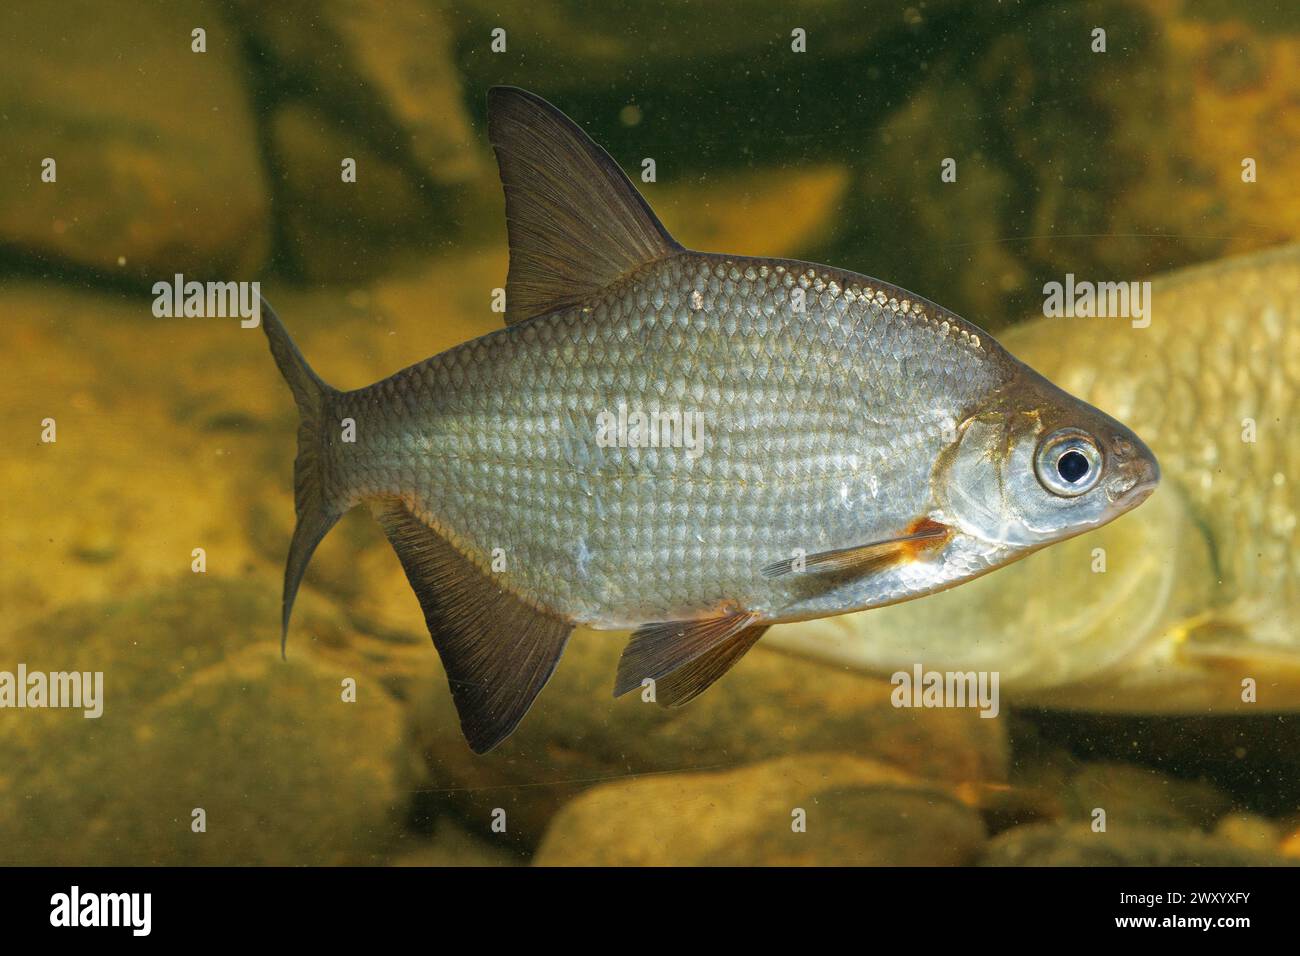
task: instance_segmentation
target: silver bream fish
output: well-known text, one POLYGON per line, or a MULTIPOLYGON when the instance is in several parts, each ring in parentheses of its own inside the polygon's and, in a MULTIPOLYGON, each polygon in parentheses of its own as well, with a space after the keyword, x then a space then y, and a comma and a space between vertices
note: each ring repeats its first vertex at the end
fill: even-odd
POLYGON ((301 413, 295 476, 297 522, 285 573, 283 628, 311 553, 342 514, 365 501, 381 523, 418 596, 471 748, 485 753, 511 733, 551 675, 574 626, 635 631, 618 665, 616 695, 652 681, 659 704, 682 705, 720 678, 771 625, 893 604, 950 587, 1113 519, 1146 499, 1159 479, 1154 455, 1127 427, 1052 385, 968 322, 923 298, 863 275, 805 262, 696 253, 675 242, 610 156, 553 106, 522 90, 495 87, 489 94, 489 131, 504 185, 510 249, 505 328, 446 351, 366 388, 339 392, 314 375, 269 306, 262 323, 301 413), (355 441, 342 441, 342 419, 355 420, 355 441))

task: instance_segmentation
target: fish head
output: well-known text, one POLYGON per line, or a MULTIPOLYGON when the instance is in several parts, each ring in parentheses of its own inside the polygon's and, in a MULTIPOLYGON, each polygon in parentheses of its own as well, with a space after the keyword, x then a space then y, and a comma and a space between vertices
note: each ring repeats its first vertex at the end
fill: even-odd
POLYGON ((941 453, 931 480, 941 519, 975 542, 988 555, 998 554, 1000 563, 1103 525, 1141 504, 1159 484, 1159 466, 1153 453, 1135 433, 1112 417, 1065 392, 1025 366, 1017 366, 1009 381, 958 426, 956 440, 941 453))

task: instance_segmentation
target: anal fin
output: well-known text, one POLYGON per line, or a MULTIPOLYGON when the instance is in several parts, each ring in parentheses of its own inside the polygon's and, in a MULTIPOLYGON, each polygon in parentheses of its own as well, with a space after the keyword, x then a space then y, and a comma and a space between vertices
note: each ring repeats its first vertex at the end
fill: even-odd
POLYGON ((424 612, 426 623, 445 668, 464 736, 477 754, 489 751, 512 733, 556 668, 573 627, 571 622, 528 605, 479 570, 446 540, 414 516, 401 501, 387 501, 373 509, 398 556, 424 612))
POLYGON ((749 626, 683 666, 656 681, 656 702, 665 707, 679 707, 694 699, 728 671, 762 637, 769 625, 758 624, 749 626))
POLYGON ((766 629, 766 625, 756 623, 758 615, 748 612, 736 612, 708 619, 661 622, 646 625, 635 631, 620 660, 614 691, 615 698, 637 688, 648 678, 656 682, 656 701, 669 706, 675 706, 694 698, 718 678, 747 651, 766 629))

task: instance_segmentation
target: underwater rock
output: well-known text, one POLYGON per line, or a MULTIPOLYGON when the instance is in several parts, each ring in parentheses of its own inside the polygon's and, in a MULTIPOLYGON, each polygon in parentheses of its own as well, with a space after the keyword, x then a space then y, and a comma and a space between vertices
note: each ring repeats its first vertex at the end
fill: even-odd
POLYGON ((1023 716, 1034 723, 1043 737, 1064 746, 1081 759, 1090 762, 1124 762, 1182 776, 1192 774, 1211 781, 1237 805, 1277 818, 1296 812, 1296 797, 1292 783, 1300 774, 1300 755, 1296 751, 1296 714, 1203 714, 1192 717, 1181 716, 1022 711, 1023 716))
MULTIPOLYGON (((334 864, 377 863, 393 841, 408 799, 409 779, 400 708, 367 672, 300 639, 285 662, 279 659, 277 597, 260 586, 195 577, 157 594, 66 608, 6 639, 5 670, 22 661, 30 670, 103 672, 102 717, 87 720, 77 709, 4 710, 0 746, 0 860, 27 865, 334 864), (356 702, 343 701, 343 679, 356 680, 356 702), (206 831, 194 831, 199 809, 206 831)), ((308 600, 307 620, 329 616, 329 608, 308 600)))
POLYGON ((1291 858, 1300 858, 1300 817, 1293 816, 1277 824, 1281 835, 1279 850, 1284 856, 1291 858))
POLYGON ((389 864, 402 867, 518 866, 527 863, 526 856, 489 838, 473 835, 457 822, 444 816, 437 819, 432 836, 422 842, 407 836, 405 842, 406 846, 389 864))
POLYGON ((812 257, 826 261, 860 263, 863 271, 924 294, 995 334, 1016 316, 1041 309, 1043 278, 1062 278, 1067 270, 1136 280, 1155 265, 1172 266, 1195 260, 1198 251, 1171 237, 1153 260, 1149 238, 1141 249, 1110 234, 1151 231, 1128 219, 1128 191, 1145 190, 1144 182, 1166 202, 1152 221, 1164 223, 1177 213, 1169 208, 1167 168, 1181 143, 1167 128, 1163 88, 1134 81, 1133 57, 1159 56, 1160 34, 1150 17, 1134 0, 1105 0, 1089 7, 1055 4, 1017 7, 1018 20, 990 33, 977 52, 937 50, 922 84, 867 135, 837 235, 812 257), (1090 52, 1091 32, 1099 21, 1108 27, 1108 53, 1090 52), (1162 115, 1161 130, 1152 130, 1149 117, 1162 115), (1101 154, 1124 159, 1097 163, 1101 154))
POLYGON ((1149 769, 1118 763, 1086 763, 1070 780, 1062 800, 1065 819, 1088 823, 1095 808, 1105 810, 1108 831, 1121 838, 1133 828, 1191 828, 1208 829, 1231 806, 1231 798, 1208 783, 1176 778, 1149 769))
MULTIPOLYGON (((21 520, 0 521, 0 553, 25 557, 6 563, 0 586, 7 627, 18 627, 66 603, 107 600, 158 587, 191 570, 201 547, 206 573, 237 577, 258 563, 239 516, 248 506, 245 485, 256 484, 259 500, 276 501, 292 515, 291 496, 272 475, 291 476, 291 454, 268 456, 281 434, 268 428, 211 431, 202 426, 217 411, 269 421, 282 396, 260 385, 252 370, 270 365, 261 329, 241 329, 237 319, 155 319, 146 288, 137 297, 113 293, 94 294, 49 282, 13 280, 0 293, 0 312, 24 316, 24 322, 0 323, 0 403, 8 412, 0 422, 0 444, 15 450, 0 463, 10 500, 23 502, 21 520), (56 422, 56 442, 40 443, 43 419, 56 422)), ((272 594, 277 590, 283 551, 266 568, 272 594)))
MULTIPOLYGON (((235 0, 234 15, 271 57, 287 86, 315 90, 319 100, 344 117, 385 156, 408 153, 415 168, 432 183, 448 185, 466 182, 486 169, 487 153, 474 134, 462 102, 459 78, 452 55, 454 36, 447 17, 438 4, 411 0, 300 0, 271 4, 248 0, 235 0)), ((333 158, 334 179, 338 181, 339 155, 333 158)))
POLYGON ((339 121, 306 103, 296 101, 278 108, 270 123, 270 136, 285 200, 281 221, 286 254, 303 275, 311 280, 338 282, 385 271, 402 245, 419 246, 423 238, 436 230, 436 218, 426 196, 401 167, 341 125, 339 121), (357 163, 354 182, 343 181, 341 164, 346 157, 357 163))
POLYGON ((1280 855, 1241 848, 1225 840, 1191 830, 1150 827, 1094 834, 1087 824, 1031 824, 1006 831, 992 840, 980 861, 981 866, 1237 866, 1290 865, 1288 860, 1280 855))
POLYGON ((908 32, 918 32, 929 23, 945 24, 949 15, 965 6, 958 0, 934 0, 908 7, 889 6, 864 14, 863 5, 846 0, 825 0, 814 11, 793 12, 787 4, 765 0, 745 5, 743 29, 718 30, 717 12, 690 0, 674 0, 637 9, 636 29, 631 29, 626 10, 615 5, 575 5, 557 0, 471 0, 457 5, 460 62, 468 75, 475 80, 501 73, 491 46, 494 29, 505 29, 506 54, 524 55, 512 62, 511 81, 548 97, 566 91, 577 95, 629 81, 629 64, 635 64, 636 84, 643 89, 698 91, 753 75, 771 75, 782 63, 788 71, 801 55, 791 52, 793 28, 804 29, 809 59, 840 65, 848 58, 866 59, 865 54, 908 32))
POLYGON ((488 829, 494 809, 506 811, 512 840, 535 846, 548 819, 573 795, 601 781, 636 774, 716 770, 797 753, 838 752, 901 768, 917 780, 932 781, 974 795, 1005 782, 1007 770, 1005 721, 980 718, 973 710, 899 710, 890 703, 890 684, 756 647, 723 679, 687 707, 666 709, 632 694, 614 701, 611 690, 625 635, 579 629, 573 635, 558 670, 514 735, 491 754, 476 757, 465 744, 441 667, 420 678, 411 690, 414 739, 426 757, 427 779, 423 784, 457 808, 472 829, 488 829))
POLYGON ((71 552, 78 560, 87 564, 102 564, 113 560, 119 549, 116 532, 105 522, 91 520, 81 531, 71 548, 71 552))
POLYGON ((21 257, 61 261, 80 267, 152 281, 180 272, 236 279, 250 278, 265 262, 270 240, 268 189, 259 156, 258 138, 241 74, 245 71, 241 37, 230 29, 217 4, 199 0, 144 5, 127 16, 112 16, 91 0, 51 4, 22 1, 6 5, 6 28, 0 35, 0 113, 4 118, 0 163, 8 172, 0 183, 0 242, 21 257), (191 30, 205 28, 207 53, 191 52, 191 30), (45 160, 54 160, 55 182, 42 181, 45 160))
POLYGON ((678 240, 690 248, 705 250, 727 250, 736 254, 763 256, 792 254, 817 242, 827 232, 849 184, 848 169, 830 164, 802 169, 763 168, 752 171, 729 171, 724 174, 703 174, 684 182, 670 181, 637 185, 663 221, 669 224, 678 240))
POLYGON ((1007 235, 1017 237, 1032 279, 1009 304, 1018 312, 1041 306, 1041 283, 1062 279, 1066 272, 1115 280, 1134 280, 1158 271, 1293 240, 1300 207, 1288 177, 1267 174, 1287 166, 1300 147, 1293 78, 1300 59, 1300 35, 1286 17, 1224 15, 1217 7, 1188 0, 1110 0, 1092 5, 1050 4, 1031 12, 1025 30, 1007 34, 989 48, 974 73, 981 103, 997 105, 991 116, 990 138, 1001 145, 1003 161, 1033 182, 1016 194, 1021 210, 1009 219, 1007 235), (1107 28, 1107 52, 1091 53, 1092 30, 1101 23, 1107 28), (1254 160, 1254 182, 1243 181, 1243 160, 1254 160))
POLYGON ((978 813, 945 790, 878 762, 833 753, 799 757, 785 757, 719 773, 689 773, 643 776, 598 786, 571 801, 552 822, 533 862, 540 866, 669 865, 958 865, 972 861, 985 843, 984 825, 978 813))
POLYGON ((1259 815, 1242 811, 1235 811, 1222 817, 1214 829, 1214 835, 1244 849, 1264 851, 1282 850, 1281 834, 1277 823, 1259 815))
MULTIPOLYGON (((1183 153, 1171 165, 1151 169, 1161 175, 1135 177, 1131 214, 1136 222, 1156 222, 1156 214, 1177 218, 1176 228, 1209 239, 1201 243, 1199 258, 1243 252, 1297 239, 1300 198, 1289 175, 1279 175, 1300 151, 1300 122, 1294 77, 1300 66, 1300 30, 1291 10, 1282 7, 1273 12, 1226 11, 1190 0, 1143 0, 1161 19, 1166 54, 1158 76, 1165 87, 1182 92, 1178 107, 1186 118, 1180 128, 1169 127, 1166 134, 1177 134, 1183 153), (1171 204, 1172 177, 1176 177, 1186 199, 1171 204), (1253 160, 1254 181, 1243 181, 1245 159, 1253 160)), ((1150 114, 1132 112, 1128 118, 1134 153, 1151 140, 1150 114)))
POLYGON ((1008 197, 1019 192, 1014 175, 993 153, 984 131, 986 107, 963 78, 933 82, 915 92, 864 139, 843 208, 833 221, 838 231, 807 253, 816 261, 836 261, 925 295, 994 332, 1005 322, 1007 297, 1026 283, 1026 269, 1016 246, 997 241, 1008 232, 1008 197), (956 161, 954 183, 941 179, 941 163, 948 157, 956 161))
POLYGON ((1300 39, 1293 22, 1258 26, 1185 0, 1102 0, 1098 3, 1021 5, 1017 21, 995 30, 976 51, 936 49, 924 82, 865 136, 837 235, 810 254, 816 260, 847 263, 926 295, 995 333, 1017 315, 1042 312, 1044 282, 1062 281, 1067 273, 1102 281, 1137 281, 1156 272, 1295 239, 1300 207, 1289 176, 1269 174, 1286 168, 1300 146, 1293 77, 1300 62, 1300 39), (955 182, 941 182, 940 163, 955 159, 955 182), (1106 50, 1094 53, 1094 30, 1104 25, 1106 50), (1245 160, 1253 160, 1254 181, 1243 181, 1245 160))

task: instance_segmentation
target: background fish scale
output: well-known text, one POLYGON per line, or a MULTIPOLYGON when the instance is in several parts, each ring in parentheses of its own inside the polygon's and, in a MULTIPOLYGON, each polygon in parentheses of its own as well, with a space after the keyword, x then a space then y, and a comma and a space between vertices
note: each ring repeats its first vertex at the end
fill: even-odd
MULTIPOLYGON (((1133 329, 1123 322, 1092 329, 1091 359, 1071 352, 1058 361, 1063 388, 1078 387, 1149 435, 1197 520, 1213 535, 1215 567, 1221 575, 1214 602, 1222 606, 1238 600, 1297 603, 1300 576, 1296 518, 1298 507, 1296 422, 1300 409, 1300 339, 1294 327, 1300 319, 1299 253, 1294 247, 1244 260, 1197 268, 1153 284, 1153 321, 1149 328, 1133 329), (1143 368, 1140 378, 1128 371, 1143 368)), ((1020 337, 1036 349, 1035 334, 1025 331, 1020 337)))
POLYGON ((361 495, 407 495, 415 512, 486 570, 497 547, 507 556, 506 586, 578 620, 608 627, 698 616, 727 602, 756 611, 781 607, 789 588, 762 579, 761 567, 798 549, 825 551, 895 534, 929 506, 928 476, 946 427, 999 381, 998 373, 961 321, 865 285, 862 277, 773 260, 740 260, 688 253, 643 268, 587 306, 566 309, 458 347, 341 399, 338 414, 358 420, 358 441, 332 449, 340 480, 361 495), (684 448, 596 447, 597 415, 628 411, 695 413, 702 417, 701 454, 693 459, 684 448), (805 313, 791 307, 795 287, 805 291, 805 313))

